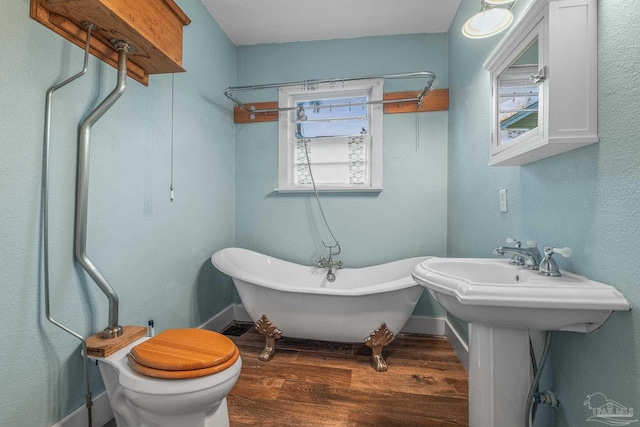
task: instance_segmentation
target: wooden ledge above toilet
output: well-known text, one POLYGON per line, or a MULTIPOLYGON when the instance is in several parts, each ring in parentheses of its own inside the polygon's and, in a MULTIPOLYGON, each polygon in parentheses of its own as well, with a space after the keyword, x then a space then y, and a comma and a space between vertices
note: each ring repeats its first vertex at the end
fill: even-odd
POLYGON ((140 338, 146 335, 147 331, 147 328, 142 326, 123 326, 123 334, 116 338, 105 339, 102 332, 97 333, 86 339, 87 349, 87 355, 93 357, 106 357, 125 347, 140 338))

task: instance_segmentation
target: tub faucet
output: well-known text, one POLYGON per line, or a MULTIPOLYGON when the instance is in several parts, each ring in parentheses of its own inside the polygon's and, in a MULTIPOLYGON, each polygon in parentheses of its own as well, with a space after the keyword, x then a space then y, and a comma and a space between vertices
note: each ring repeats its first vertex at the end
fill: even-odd
POLYGON ((524 265, 525 269, 538 270, 543 257, 537 247, 537 241, 527 241, 528 248, 512 247, 504 247, 500 246, 492 252, 496 255, 503 255, 507 253, 517 256, 518 262, 519 265, 524 265))
POLYGON ((317 268, 328 268, 327 277, 328 282, 334 282, 336 278, 335 274, 335 270, 344 268, 342 261, 332 259, 334 255, 338 255, 340 252, 340 247, 337 241, 335 246, 329 246, 325 245, 329 250, 329 258, 327 259, 322 255, 317 262, 317 268), (337 252, 333 252, 333 248, 337 248, 337 252))

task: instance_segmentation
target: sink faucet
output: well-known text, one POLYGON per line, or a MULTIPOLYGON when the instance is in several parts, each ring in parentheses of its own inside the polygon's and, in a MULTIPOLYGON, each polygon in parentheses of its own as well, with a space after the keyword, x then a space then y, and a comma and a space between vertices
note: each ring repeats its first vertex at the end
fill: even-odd
POLYGON ((334 282, 336 279, 335 270, 344 268, 342 261, 332 259, 334 255, 338 255, 340 252, 340 245, 336 242, 336 246, 329 246, 325 245, 329 250, 329 258, 327 259, 322 255, 317 262, 317 268, 328 268, 327 277, 328 282, 334 282), (337 248, 337 252, 333 252, 333 248, 337 248))
POLYGON ((517 256, 518 262, 519 265, 524 265, 525 269, 538 270, 543 257, 537 247, 537 241, 527 241, 528 248, 512 247, 504 247, 500 246, 492 252, 496 255, 503 255, 507 253, 517 256))

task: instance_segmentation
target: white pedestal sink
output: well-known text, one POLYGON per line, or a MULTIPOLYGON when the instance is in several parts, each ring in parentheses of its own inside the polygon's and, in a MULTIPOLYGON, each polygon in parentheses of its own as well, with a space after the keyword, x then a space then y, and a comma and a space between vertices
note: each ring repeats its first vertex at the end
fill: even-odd
POLYGON ((529 330, 547 331, 556 330, 589 333, 602 325, 613 311, 625 311, 630 309, 629 301, 614 287, 563 271, 561 277, 547 277, 511 264, 503 259, 449 258, 432 258, 421 263, 414 268, 412 275, 416 281, 426 287, 434 298, 449 312, 458 318, 470 323, 469 350, 469 427, 517 427, 523 424, 527 394, 532 380, 529 350, 529 330))

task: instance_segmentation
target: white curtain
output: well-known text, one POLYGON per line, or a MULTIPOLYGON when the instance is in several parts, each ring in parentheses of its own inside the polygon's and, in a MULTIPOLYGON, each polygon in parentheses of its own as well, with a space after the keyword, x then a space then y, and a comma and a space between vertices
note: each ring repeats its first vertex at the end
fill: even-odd
MULTIPOLYGON (((365 135, 305 139, 314 178, 317 186, 346 184, 355 185, 369 185, 369 151, 371 136, 365 135)), ((294 185, 312 185, 305 153, 304 141, 296 138, 294 146, 294 157, 295 161, 294 176, 294 185)))

